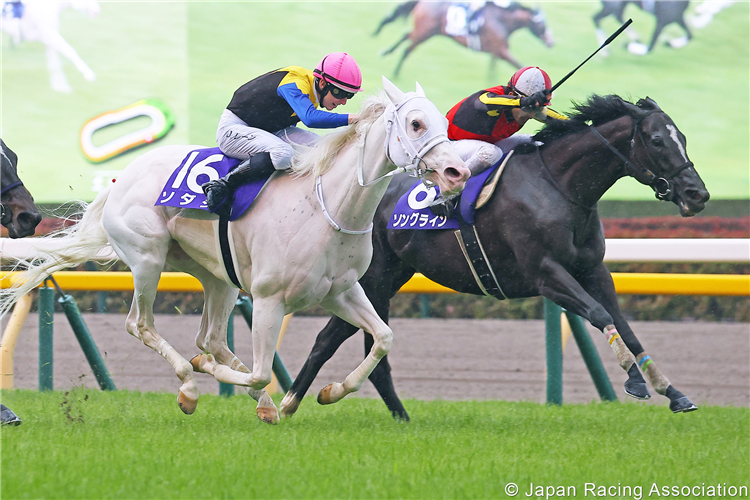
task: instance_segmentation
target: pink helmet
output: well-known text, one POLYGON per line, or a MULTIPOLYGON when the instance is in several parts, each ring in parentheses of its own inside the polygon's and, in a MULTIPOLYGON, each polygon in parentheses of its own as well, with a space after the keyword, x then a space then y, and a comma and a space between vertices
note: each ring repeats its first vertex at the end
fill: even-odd
POLYGON ((552 85, 549 75, 543 70, 537 67, 525 67, 518 70, 511 78, 508 85, 528 96, 545 89, 550 89, 552 85))
POLYGON ((362 78, 360 69, 353 57, 343 52, 335 52, 327 55, 322 59, 313 72, 316 76, 333 85, 348 92, 355 93, 361 91, 361 86, 362 78))

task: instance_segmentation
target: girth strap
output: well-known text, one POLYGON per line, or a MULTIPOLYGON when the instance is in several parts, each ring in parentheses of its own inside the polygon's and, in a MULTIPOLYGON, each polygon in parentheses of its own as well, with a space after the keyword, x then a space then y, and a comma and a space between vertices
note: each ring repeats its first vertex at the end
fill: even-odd
POLYGON ((237 288, 242 289, 242 287, 239 281, 233 261, 230 243, 228 237, 228 230, 229 218, 223 215, 219 217, 218 229, 219 243, 222 261, 228 277, 237 288))
POLYGON ((463 219, 459 213, 459 228, 455 233, 460 246, 475 279, 479 287, 484 295, 495 297, 500 300, 507 299, 507 297, 502 290, 492 269, 480 241, 475 226, 467 223, 463 219))

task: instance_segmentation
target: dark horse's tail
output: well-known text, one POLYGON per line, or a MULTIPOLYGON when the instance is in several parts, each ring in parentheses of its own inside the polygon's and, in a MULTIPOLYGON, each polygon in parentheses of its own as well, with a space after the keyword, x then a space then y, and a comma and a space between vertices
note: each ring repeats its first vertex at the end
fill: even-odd
POLYGON ((373 34, 373 36, 377 36, 384 26, 392 22, 401 17, 405 17, 409 15, 419 1, 408 1, 397 6, 395 10, 388 16, 382 19, 377 29, 373 34))

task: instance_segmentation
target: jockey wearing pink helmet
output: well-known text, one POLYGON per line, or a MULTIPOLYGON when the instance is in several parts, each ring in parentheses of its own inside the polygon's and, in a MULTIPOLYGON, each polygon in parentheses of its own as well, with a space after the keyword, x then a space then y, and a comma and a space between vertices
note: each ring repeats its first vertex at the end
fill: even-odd
POLYGON ((360 69, 352 56, 342 51, 326 55, 313 71, 297 66, 288 66, 262 75, 248 82, 235 91, 233 98, 221 116, 217 132, 217 144, 225 155, 243 160, 247 160, 221 179, 210 181, 202 186, 207 198, 207 206, 213 212, 225 212, 231 208, 231 199, 236 188, 251 181, 267 177, 276 170, 290 169, 293 154, 292 144, 313 145, 320 136, 312 132, 295 126, 300 121, 309 128, 333 128, 347 125, 357 120, 358 115, 331 113, 337 106, 344 105, 361 89, 362 78, 360 69))
POLYGON ((330 92, 336 99, 348 99, 354 97, 355 93, 361 91, 361 84, 362 78, 360 69, 353 57, 346 53, 340 52, 328 54, 320 61, 313 72, 314 75, 325 84, 321 90, 321 100, 330 92))

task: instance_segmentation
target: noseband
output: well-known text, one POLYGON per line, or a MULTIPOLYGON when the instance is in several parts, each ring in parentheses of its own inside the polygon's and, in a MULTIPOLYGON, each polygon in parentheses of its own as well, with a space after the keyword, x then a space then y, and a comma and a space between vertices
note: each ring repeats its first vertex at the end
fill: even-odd
MULTIPOLYGON (((0 222, 5 225, 9 223, 12 217, 12 213, 10 210, 6 209, 5 205, 0 202, 0 222)), ((19 180, 5 187, 0 190, 0 196, 5 194, 11 190, 19 187, 23 186, 23 182, 19 180)))
POLYGON ((637 179, 639 175, 645 176, 648 180, 648 184, 654 191, 657 199, 667 201, 671 201, 674 195, 671 181, 681 172, 685 169, 694 166, 693 162, 688 161, 679 166, 669 173, 663 176, 658 177, 648 168, 643 165, 638 159, 635 149, 636 135, 640 139, 649 161, 653 165, 658 164, 649 151, 643 138, 643 134, 639 126, 642 121, 657 111, 653 110, 648 112, 633 122, 633 128, 630 143, 630 151, 627 157, 615 148, 611 144, 607 139, 603 137, 596 127, 592 126, 591 129, 596 137, 614 154, 623 162, 623 167, 626 175, 633 177, 637 179), (632 157, 636 165, 627 158, 632 157))
MULTIPOLYGON (((409 139, 402 117, 399 112, 406 104, 415 99, 427 99, 423 96, 413 95, 406 98, 396 105, 390 105, 386 115, 386 137, 385 142, 386 156, 390 162, 398 166, 398 161, 394 161, 393 154, 390 147, 392 134, 396 135, 396 141, 401 147, 399 154, 405 155, 409 163, 396 169, 391 175, 407 171, 411 176, 419 178, 425 186, 430 187, 434 184, 424 177, 431 169, 421 167, 425 155, 434 147, 443 142, 449 141, 446 133, 436 132, 431 123, 432 130, 428 130, 426 134, 416 139, 409 139)), ((412 109, 421 109, 429 115, 428 110, 422 108, 417 105, 411 104, 412 109)))

